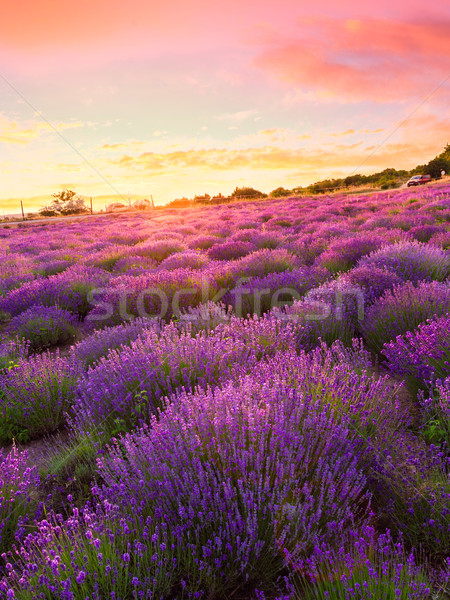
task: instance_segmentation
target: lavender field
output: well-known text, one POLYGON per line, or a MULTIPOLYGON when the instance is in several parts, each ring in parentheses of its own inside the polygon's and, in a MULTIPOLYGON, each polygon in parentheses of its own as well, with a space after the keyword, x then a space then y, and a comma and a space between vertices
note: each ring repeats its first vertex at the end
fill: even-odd
POLYGON ((357 196, 343 195, 272 199, 188 209, 168 209, 0 229, 0 598, 23 600, 236 599, 264 600, 445 599, 450 593, 450 184, 357 196))

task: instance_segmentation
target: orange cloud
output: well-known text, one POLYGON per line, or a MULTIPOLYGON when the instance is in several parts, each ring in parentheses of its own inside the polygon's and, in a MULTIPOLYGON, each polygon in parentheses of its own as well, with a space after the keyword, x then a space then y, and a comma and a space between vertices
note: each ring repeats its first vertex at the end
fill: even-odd
POLYGON ((14 144, 27 144, 33 141, 42 134, 50 132, 61 131, 67 129, 83 127, 83 123, 78 121, 63 123, 62 122, 49 124, 43 121, 35 122, 31 122, 28 126, 22 125, 15 121, 0 117, 0 142, 14 144))
POLYGON ((362 170, 366 172, 391 166, 398 168, 411 168, 420 163, 427 162, 443 148, 442 135, 444 131, 450 132, 450 119, 427 124, 431 126, 429 138, 425 141, 421 139, 414 142, 414 133, 417 123, 412 123, 404 134, 405 140, 387 143, 378 147, 365 145, 361 142, 350 144, 328 145, 326 150, 322 148, 302 149, 288 149, 275 146, 241 149, 229 149, 219 148, 172 152, 161 154, 147 152, 136 156, 124 155, 117 159, 109 159, 106 164, 122 168, 130 174, 134 172, 138 176, 168 173, 190 169, 199 169, 220 172, 236 172, 243 169, 271 171, 302 171, 304 176, 310 171, 314 172, 323 171, 328 177, 331 170, 340 169, 347 175, 361 164, 365 165, 362 170))
POLYGON ((286 39, 274 35, 271 39, 265 38, 265 46, 255 60, 257 66, 271 75, 299 88, 312 89, 352 101, 371 100, 383 102, 421 96, 432 91, 450 72, 450 21, 418 23, 370 19, 345 21, 324 18, 308 21, 308 30, 299 30, 298 38, 286 39))
POLYGON ((114 150, 125 149, 133 147, 138 147, 143 145, 147 142, 141 141, 131 141, 129 142, 115 143, 111 144, 107 143, 102 145, 100 149, 114 150))

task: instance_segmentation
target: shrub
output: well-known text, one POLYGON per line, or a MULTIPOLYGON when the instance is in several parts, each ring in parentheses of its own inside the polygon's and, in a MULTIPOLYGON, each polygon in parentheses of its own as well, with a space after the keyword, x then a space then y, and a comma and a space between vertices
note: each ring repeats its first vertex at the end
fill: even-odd
POLYGON ((317 288, 310 290, 303 299, 295 302, 285 310, 286 317, 302 325, 300 345, 303 348, 312 348, 319 345, 321 341, 331 344, 338 339, 345 345, 351 345, 356 333, 356 327, 364 316, 364 292, 357 286, 352 285, 344 278, 327 282, 317 288))
POLYGON ((14 445, 12 449, 6 456, 0 456, 0 553, 6 552, 14 541, 18 526, 24 524, 27 516, 33 505, 32 493, 39 484, 39 475, 35 466, 27 467, 28 452, 19 452, 14 445))
POLYGON ((41 305, 34 305, 11 320, 8 324, 6 331, 10 336, 16 336, 20 339, 24 339, 28 341, 30 351, 35 352, 43 350, 52 346, 69 342, 73 340, 75 336, 77 324, 77 320, 67 311, 53 307, 49 307, 41 305))
POLYGON ((430 240, 431 243, 435 245, 440 246, 447 251, 450 247, 450 231, 445 231, 447 232, 438 233, 432 236, 430 240))
POLYGON ((346 276, 350 284, 361 287, 364 293, 365 304, 366 308, 373 303, 387 291, 402 283, 402 279, 395 273, 391 271, 373 266, 360 266, 352 269, 348 272, 346 276))
POLYGON ((45 354, 20 359, 15 367, 0 375, 0 443, 10 443, 14 438, 23 442, 52 433, 65 424, 65 414, 72 402, 75 390, 75 385, 79 371, 78 367, 72 360, 55 355, 45 354))
POLYGON ((140 336, 145 329, 152 328, 160 329, 161 325, 153 320, 142 318, 144 319, 136 319, 128 323, 124 323, 113 327, 108 327, 104 329, 95 331, 88 336, 73 347, 72 353, 75 359, 86 367, 91 367, 112 350, 116 349, 123 346, 128 346, 140 336))
POLYGON ((57 274, 61 273, 72 265, 74 261, 63 259, 57 259, 47 262, 47 261, 37 270, 37 274, 47 277, 57 274))
POLYGON ((375 350, 381 351, 384 344, 413 330, 428 319, 444 315, 450 311, 450 284, 434 282, 429 283, 425 282, 417 286, 409 282, 396 287, 391 291, 389 290, 367 310, 362 327, 362 331, 365 339, 375 350))
POLYGON ((211 248, 215 245, 221 242, 217 236, 213 235, 208 235, 204 234, 204 235, 195 236, 187 240, 187 244, 189 248, 194 249, 203 250, 207 250, 211 248))
POLYGON ((113 271, 116 264, 120 259, 124 258, 125 251, 124 246, 118 245, 107 244, 103 249, 97 252, 86 260, 86 264, 111 272, 113 271))
POLYGON ((387 377, 380 377, 370 374, 372 365, 371 356, 364 348, 361 340, 354 339, 350 347, 346 347, 339 341, 329 346, 323 342, 312 350, 298 348, 303 333, 297 330, 297 352, 283 350, 261 363, 258 372, 258 380, 269 386, 278 386, 281 381, 303 393, 305 398, 319 403, 328 414, 335 412, 336 417, 346 417, 351 427, 364 437, 374 435, 388 420, 390 428, 394 431, 405 424, 405 412, 400 410, 395 392, 389 384, 387 377))
POLYGON ((373 454, 371 477, 376 483, 373 487, 375 505, 379 507, 379 515, 392 530, 401 533, 408 546, 421 549, 425 554, 436 562, 447 557, 450 544, 450 485, 448 477, 448 460, 437 447, 428 447, 416 436, 408 432, 398 432, 388 447, 378 443, 372 448, 373 454))
POLYGON ((93 309, 87 318, 87 322, 97 327, 101 327, 118 324, 122 321, 129 321, 137 317, 162 319, 168 321, 173 317, 178 317, 181 310, 209 300, 209 295, 213 296, 216 291, 214 287, 210 288, 208 279, 202 273, 198 273, 188 269, 177 269, 173 271, 159 271, 143 274, 139 277, 125 275, 114 278, 108 287, 101 290, 93 298, 91 302, 93 309))
POLYGON ((448 374, 450 367, 450 314, 441 317, 429 320, 419 325, 417 329, 406 332, 403 336, 399 336, 394 340, 384 345, 382 353, 386 358, 388 368, 393 372, 412 378, 416 384, 422 386, 430 384, 437 379, 443 378, 448 374))
POLYGON ((37 304, 48 306, 56 306, 82 318, 86 316, 90 309, 89 294, 93 289, 103 287, 108 277, 103 270, 81 265, 76 265, 46 279, 39 279, 23 284, 20 288, 10 291, 4 298, 0 299, 0 308, 14 316, 37 304))
MULTIPOLYGON (((0 377, 3 371, 7 371, 17 366, 18 361, 28 356, 29 352, 29 344, 24 340, 14 339, 7 339, 0 342, 0 377)), ((1 398, 1 391, 0 396, 1 398)))
POLYGON ((187 249, 182 242, 175 238, 176 239, 169 239, 153 240, 153 239, 146 241, 134 246, 134 253, 137 255, 145 256, 159 263, 169 256, 176 253, 182 252, 187 249))
POLYGON ((362 256, 366 255, 380 247, 385 240, 379 235, 359 234, 349 238, 339 239, 332 241, 326 250, 321 254, 317 260, 317 264, 323 266, 332 273, 336 273, 350 270, 362 256))
POLYGON ((422 410, 422 425, 421 432, 425 440, 431 444, 441 445, 447 453, 450 447, 450 376, 445 379, 436 381, 435 385, 428 396, 425 396, 424 391, 419 394, 420 405, 422 410))
POLYGON ((411 235, 417 240, 424 243, 428 242, 433 236, 438 235, 445 232, 442 226, 436 225, 419 225, 411 228, 410 231, 411 235))
POLYGON ((0 290, 4 290, 8 285, 8 281, 12 281, 15 280, 17 282, 26 281, 32 278, 36 267, 33 259, 18 250, 13 252, 9 251, 3 253, 0 248, 0 290))
POLYGON ((412 242, 401 242, 387 246, 363 258, 359 261, 358 266, 374 266, 391 270, 398 274, 402 279, 416 283, 420 281, 443 281, 450 273, 450 258, 448 254, 436 246, 423 244, 419 242, 414 241, 412 242))
POLYGON ((204 268, 207 264, 208 260, 206 256, 196 252, 186 251, 168 257, 161 262, 160 268, 166 270, 173 270, 181 268, 191 269, 196 270, 204 268))
POLYGON ((204 331, 193 337, 188 333, 179 332, 175 325, 167 326, 159 333, 155 330, 149 329, 127 347, 111 351, 106 358, 102 358, 95 367, 89 370, 78 386, 76 403, 73 410, 75 427, 87 432, 93 428, 105 431, 105 436, 122 431, 128 431, 142 421, 148 421, 161 405, 164 398, 183 388, 192 390, 197 386, 215 385, 234 375, 242 364, 247 368, 255 362, 254 353, 245 343, 230 338, 227 332, 218 331, 208 335, 204 331))
POLYGON ((171 537, 164 522, 156 522, 149 516, 143 516, 138 508, 125 517, 119 514, 116 506, 106 503, 93 509, 88 506, 79 510, 73 507, 73 515, 64 522, 61 515, 50 514, 48 518, 38 523, 37 532, 27 536, 22 545, 8 555, 9 565, 0 586, 5 598, 16 598, 20 600, 33 600, 37 598, 71 599, 76 600, 114 598, 118 599, 152 597, 166 597, 172 588, 177 562, 171 537))
POLYGON ((265 249, 256 251, 238 260, 225 264, 221 269, 214 269, 210 271, 211 277, 216 283, 218 287, 233 288, 243 279, 247 280, 250 277, 261 278, 272 273, 280 273, 297 269, 303 266, 297 257, 284 249, 280 248, 275 250, 265 249))
POLYGON ((424 572, 417 566, 414 554, 406 551, 402 543, 394 541, 389 531, 377 537, 373 527, 365 526, 362 533, 354 531, 349 532, 347 542, 337 551, 324 546, 315 548, 312 559, 306 564, 294 564, 292 569, 298 573, 293 577, 297 591, 292 600, 346 600, 350 598, 381 600, 423 600, 430 598, 431 586, 424 572))
POLYGON ((223 297, 223 302, 227 305, 231 305, 238 316, 245 316, 255 314, 260 316, 275 307, 284 304, 289 304, 298 299, 327 278, 326 272, 322 269, 304 267, 278 273, 271 273, 260 278, 256 277, 232 290, 223 297))
POLYGON ((230 591, 242 589, 251 581, 267 583, 285 567, 277 543, 289 544, 293 555, 307 558, 316 544, 326 541, 333 545, 347 526, 357 526, 359 518, 365 522, 368 500, 364 490, 365 482, 358 468, 358 442, 343 423, 338 424, 315 403, 304 399, 301 392, 282 385, 270 387, 249 377, 237 384, 230 384, 219 390, 184 394, 167 407, 159 422, 121 439, 99 463, 101 476, 106 482, 99 495, 117 500, 125 510, 133 510, 133 498, 152 515, 165 515, 170 528, 177 533, 180 545, 186 548, 181 565, 181 572, 191 592, 201 590, 189 587, 200 582, 202 590, 214 597, 227 597, 230 591))
POLYGON ((256 245, 258 249, 275 249, 283 245, 285 242, 284 236, 281 235, 276 232, 272 231, 273 232, 253 232, 251 239, 252 243, 256 245))
POLYGON ((225 242, 212 246, 207 252, 207 256, 211 259, 225 261, 235 260, 245 256, 257 250, 255 245, 249 242, 241 242, 237 241, 235 242, 225 242))
POLYGON ((159 264, 154 260, 145 256, 129 255, 118 259, 115 263, 112 272, 116 274, 126 273, 130 275, 139 275, 154 270, 159 264))

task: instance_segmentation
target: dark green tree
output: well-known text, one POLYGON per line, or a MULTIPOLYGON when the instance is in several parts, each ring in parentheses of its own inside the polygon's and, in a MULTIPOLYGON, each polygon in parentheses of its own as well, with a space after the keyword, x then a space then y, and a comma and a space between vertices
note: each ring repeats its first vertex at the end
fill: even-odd
POLYGON ((279 187, 275 189, 270 193, 270 196, 275 198, 282 197, 286 197, 292 195, 293 195, 291 190, 288 190, 282 187, 279 187))
POLYGON ((450 170, 450 161, 444 158, 436 157, 427 164, 425 169, 425 173, 431 175, 432 178, 437 179, 441 178, 441 171, 446 171, 444 172, 448 174, 450 170))
POLYGON ((238 188, 236 187, 230 197, 235 198, 261 198, 268 196, 262 192, 249 187, 238 188))

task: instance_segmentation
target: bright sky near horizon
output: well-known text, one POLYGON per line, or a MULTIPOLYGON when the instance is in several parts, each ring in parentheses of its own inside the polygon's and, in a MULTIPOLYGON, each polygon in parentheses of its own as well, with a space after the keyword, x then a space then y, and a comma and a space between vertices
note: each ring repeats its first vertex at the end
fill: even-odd
POLYGON ((279 186, 290 188, 330 177, 341 177, 357 172, 368 173, 388 167, 409 168, 432 159, 450 140, 450 4, 445 0, 358 1, 354 0, 323 0, 319 3, 292 0, 168 0, 159 3, 154 0, 17 0, 2 7, 0 22, 0 212, 17 212, 17 199, 23 198, 26 210, 34 210, 62 187, 68 187, 85 196, 153 197, 157 203, 197 194, 230 193, 235 187, 250 186, 268 192, 279 186))

